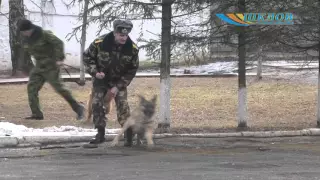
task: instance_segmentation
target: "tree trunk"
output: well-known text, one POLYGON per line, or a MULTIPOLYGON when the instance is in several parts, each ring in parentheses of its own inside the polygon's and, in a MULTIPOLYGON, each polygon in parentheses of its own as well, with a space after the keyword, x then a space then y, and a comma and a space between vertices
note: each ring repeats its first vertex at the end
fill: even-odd
MULTIPOLYGON (((319 39, 318 46, 318 67, 319 65, 318 70, 318 94, 317 101, 318 99, 317 110, 317 127, 320 127, 320 39, 319 39)), ((319 38, 320 38, 320 29, 319 31, 319 38)))
POLYGON ((18 22, 22 19, 24 19, 24 7, 23 0, 9 0, 9 34, 11 54, 12 68, 12 76, 20 75, 24 74, 28 75, 33 65, 29 54, 23 50, 21 38, 20 34, 18 31, 18 22))
POLYGON ((41 10, 40 8, 41 13, 42 27, 43 28, 45 29, 45 25, 46 25, 45 21, 46 17, 44 13, 46 2, 46 0, 41 0, 41 6, 40 4, 41 10))
MULTIPOLYGON (((317 112, 317 127, 320 127, 320 28, 319 26, 318 33, 318 95, 317 99, 318 97, 317 112)), ((318 8, 320 5, 320 0, 318 0, 318 8)), ((318 20, 320 24, 320 17, 318 14, 318 20)))
POLYGON ((80 83, 83 84, 85 83, 85 73, 83 61, 83 54, 85 49, 86 35, 87 19, 88 12, 89 0, 85 0, 84 3, 83 19, 82 30, 81 40, 80 45, 81 43, 80 56, 80 83))
POLYGON ((214 18, 214 13, 215 7, 212 5, 210 9, 210 25, 211 29, 212 29, 210 33, 209 48, 209 62, 213 62, 214 46, 213 44, 214 30, 215 23, 214 18))
MULTIPOLYGON (((239 26, 238 43, 238 56, 239 60, 238 65, 238 112, 238 127, 241 128, 246 128, 247 126, 247 98, 246 79, 246 67, 245 62, 246 64, 245 58, 246 54, 245 39, 246 41, 245 34, 245 27, 241 26, 239 26)), ((238 0, 238 3, 239 13, 244 13, 245 11, 245 0, 238 0)))
POLYGON ((262 78, 262 69, 263 53, 263 45, 261 45, 261 47, 259 49, 258 53, 257 68, 257 80, 261 80, 262 78))
POLYGON ((162 0, 162 21, 161 44, 161 54, 160 77, 160 118, 158 123, 158 127, 161 131, 162 132, 168 132, 170 128, 170 88, 171 88, 170 75, 171 42, 171 23, 172 9, 171 4, 172 6, 172 0, 162 0))

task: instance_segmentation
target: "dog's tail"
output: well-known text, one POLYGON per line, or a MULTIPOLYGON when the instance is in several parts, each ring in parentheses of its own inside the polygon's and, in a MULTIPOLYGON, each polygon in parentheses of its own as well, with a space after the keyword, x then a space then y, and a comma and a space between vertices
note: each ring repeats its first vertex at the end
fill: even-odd
POLYGON ((91 119, 92 115, 92 97, 93 99, 92 94, 92 89, 89 94, 89 98, 87 102, 87 117, 86 122, 89 123, 91 119))
POLYGON ((114 98, 106 97, 105 100, 105 106, 106 110, 105 113, 108 114, 111 112, 112 108, 112 99, 114 98))
MULTIPOLYGON (((87 102, 87 118, 86 122, 90 122, 91 121, 92 113, 92 97, 93 99, 92 88, 89 94, 89 98, 87 102)), ((105 113, 108 114, 111 112, 112 108, 112 100, 114 99, 107 96, 105 96, 104 103, 105 109, 106 107, 105 113)), ((109 120, 114 121, 114 119, 111 119, 109 120)))

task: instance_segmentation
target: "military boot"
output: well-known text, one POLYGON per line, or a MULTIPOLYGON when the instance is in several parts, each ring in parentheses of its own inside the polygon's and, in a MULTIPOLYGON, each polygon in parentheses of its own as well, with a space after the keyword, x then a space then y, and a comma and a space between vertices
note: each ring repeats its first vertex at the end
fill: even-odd
POLYGON ((44 119, 43 115, 32 115, 24 118, 27 120, 43 120, 44 119))
POLYGON ((105 128, 98 128, 98 132, 95 137, 96 138, 94 138, 88 143, 91 144, 100 144, 104 142, 105 142, 105 128))
POLYGON ((125 138, 125 141, 124 146, 127 147, 131 147, 133 143, 133 131, 131 127, 129 128, 125 131, 125 136, 124 134, 125 138))
POLYGON ((79 104, 79 106, 76 112, 77 114, 77 118, 76 116, 77 120, 82 120, 84 118, 85 110, 84 106, 81 104, 79 104))

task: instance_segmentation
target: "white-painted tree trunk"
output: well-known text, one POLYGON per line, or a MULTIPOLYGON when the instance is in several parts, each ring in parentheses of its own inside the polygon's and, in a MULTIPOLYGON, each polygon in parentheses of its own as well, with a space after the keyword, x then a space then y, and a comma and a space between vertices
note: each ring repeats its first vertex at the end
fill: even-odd
MULTIPOLYGON (((238 128, 246 128, 247 126, 247 99, 246 78, 246 32, 244 27, 239 27, 238 34, 238 59, 239 57, 238 64, 238 128)), ((238 0, 238 8, 239 12, 245 12, 245 0, 238 0)))
POLYGON ((243 124, 245 127, 247 124, 247 119, 246 121, 247 117, 247 89, 246 87, 242 87, 238 89, 238 123, 242 128, 243 124))
POLYGON ((161 132, 165 133, 169 132, 171 120, 170 119, 170 87, 171 89, 170 75, 171 41, 171 25, 172 7, 173 0, 162 0, 162 21, 161 44, 161 54, 160 77, 160 110, 159 115, 160 113, 158 124, 158 128, 161 132))
POLYGON ((159 114, 160 122, 163 124, 169 125, 171 124, 170 113, 170 97, 171 81, 170 76, 164 79, 161 79, 160 84, 160 110, 159 114))

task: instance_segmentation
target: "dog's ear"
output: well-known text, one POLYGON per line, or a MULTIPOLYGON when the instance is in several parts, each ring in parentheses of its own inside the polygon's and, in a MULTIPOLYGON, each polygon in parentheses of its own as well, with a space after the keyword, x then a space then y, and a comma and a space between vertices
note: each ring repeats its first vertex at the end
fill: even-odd
POLYGON ((157 99, 157 95, 154 95, 151 101, 152 101, 153 104, 155 104, 157 99))

